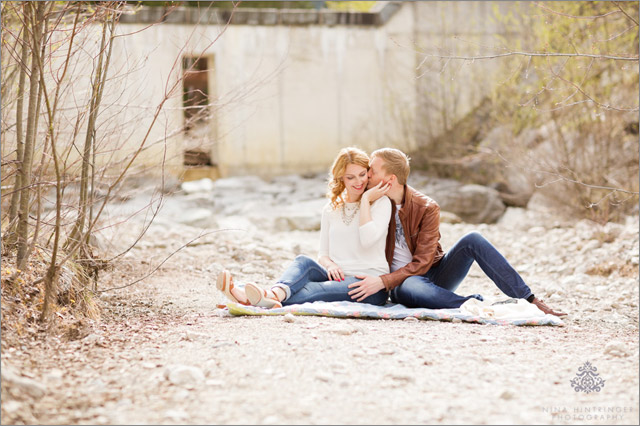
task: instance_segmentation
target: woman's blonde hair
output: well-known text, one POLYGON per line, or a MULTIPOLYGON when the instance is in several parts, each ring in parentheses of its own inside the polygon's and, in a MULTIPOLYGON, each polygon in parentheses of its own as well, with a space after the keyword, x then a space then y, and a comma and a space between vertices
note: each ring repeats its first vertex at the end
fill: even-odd
POLYGON ((331 200, 331 205, 334 210, 338 208, 345 203, 344 192, 346 188, 342 179, 345 173, 347 166, 351 164, 355 164, 363 167, 369 170, 369 156, 361 149, 353 147, 348 147, 341 150, 332 165, 329 177, 327 197, 331 200))

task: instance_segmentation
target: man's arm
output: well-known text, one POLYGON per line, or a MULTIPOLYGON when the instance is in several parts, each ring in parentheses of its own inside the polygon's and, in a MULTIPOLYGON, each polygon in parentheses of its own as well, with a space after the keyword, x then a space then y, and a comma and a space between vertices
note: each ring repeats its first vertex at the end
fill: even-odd
MULTIPOLYGON (((387 290, 391 290, 404 282, 408 277, 416 275, 424 275, 430 268, 433 263, 438 250, 440 235, 439 227, 440 221, 440 207, 435 203, 430 203, 425 210, 420 224, 413 254, 412 261, 403 267, 393 272, 383 275, 379 277, 387 290)), ((406 238, 410 238, 410 235, 405 235, 406 238)))

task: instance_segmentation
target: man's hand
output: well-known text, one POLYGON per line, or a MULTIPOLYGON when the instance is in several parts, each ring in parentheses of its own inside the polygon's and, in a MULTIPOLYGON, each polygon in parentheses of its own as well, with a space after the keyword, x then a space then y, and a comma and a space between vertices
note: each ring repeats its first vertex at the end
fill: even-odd
POLYGON ((349 285, 348 288, 354 288, 348 294, 354 299, 359 302, 385 288, 385 287, 380 277, 374 276, 359 275, 355 277, 362 280, 349 285))

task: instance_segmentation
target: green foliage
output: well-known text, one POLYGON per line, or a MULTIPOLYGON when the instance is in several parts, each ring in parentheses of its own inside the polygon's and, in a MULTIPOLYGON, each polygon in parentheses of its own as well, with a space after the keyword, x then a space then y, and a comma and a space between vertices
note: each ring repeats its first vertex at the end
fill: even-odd
POLYGON ((506 34, 501 41, 505 51, 544 54, 569 54, 573 56, 513 56, 503 62, 508 76, 496 89, 493 95, 495 120, 510 126, 516 135, 530 129, 544 128, 548 130, 537 144, 546 144, 545 150, 535 146, 512 147, 517 156, 528 162, 527 168, 545 173, 538 175, 538 183, 544 185, 551 181, 561 182, 549 185, 550 193, 561 203, 585 214, 594 220, 607 221, 635 207, 638 198, 627 192, 596 188, 600 186, 638 192, 638 161, 637 138, 624 129, 638 120, 638 2, 548 2, 544 3, 517 3, 521 13, 514 9, 502 14, 498 7, 494 8, 495 18, 503 25, 505 34, 522 33, 519 43, 506 34), (588 57, 583 55, 600 55, 637 58, 633 61, 588 57))
POLYGON ((376 3, 376 1, 326 1, 325 3, 327 8, 333 10, 343 11, 358 12, 369 12, 376 3))

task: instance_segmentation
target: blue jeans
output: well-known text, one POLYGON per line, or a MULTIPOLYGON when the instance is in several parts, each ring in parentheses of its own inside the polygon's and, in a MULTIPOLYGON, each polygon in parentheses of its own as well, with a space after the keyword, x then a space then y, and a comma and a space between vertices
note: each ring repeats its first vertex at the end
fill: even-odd
MULTIPOLYGON (((328 276, 325 269, 315 261, 307 256, 299 255, 286 270, 277 282, 278 286, 286 286, 290 291, 290 295, 283 301, 283 305, 301 304, 306 302, 325 301, 329 302, 336 301, 348 301, 355 302, 348 293, 351 289, 347 286, 361 280, 352 276, 346 276, 344 281, 331 281, 328 276)), ((388 294, 384 289, 363 300, 361 303, 365 303, 377 305, 383 305, 387 302, 388 294)))
POLYGON ((475 260, 481 268, 503 293, 512 298, 527 298, 533 294, 530 289, 515 270, 490 242, 477 232, 471 232, 462 237, 445 255, 437 266, 431 268, 425 275, 408 277, 402 284, 391 291, 391 302, 403 304, 408 307, 419 307, 435 309, 446 308, 459 308, 467 299, 474 298, 483 300, 482 296, 476 294, 464 297, 454 293, 467 274, 475 260))

